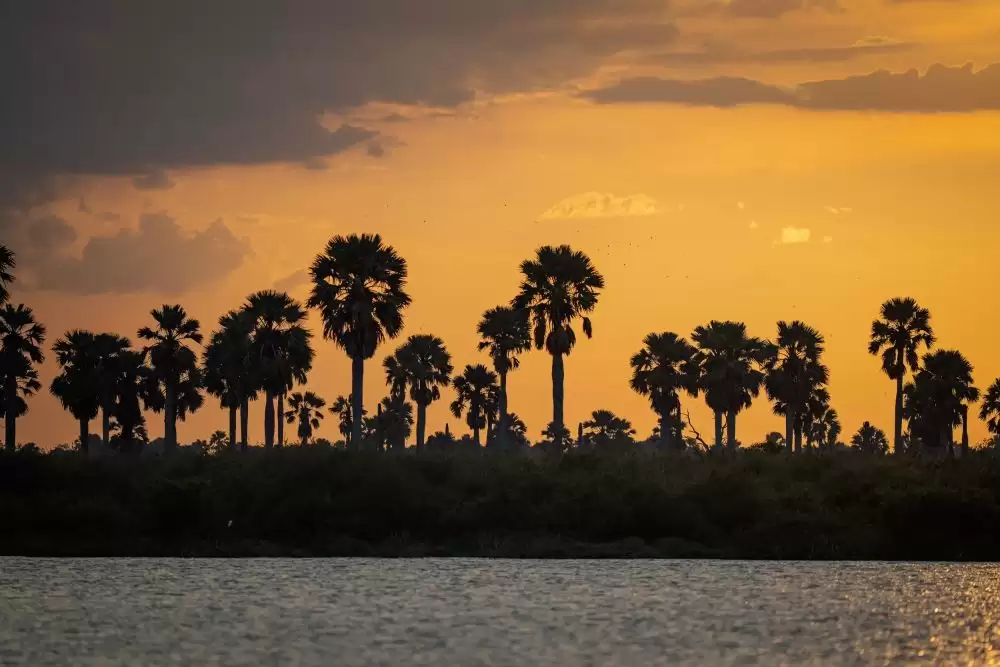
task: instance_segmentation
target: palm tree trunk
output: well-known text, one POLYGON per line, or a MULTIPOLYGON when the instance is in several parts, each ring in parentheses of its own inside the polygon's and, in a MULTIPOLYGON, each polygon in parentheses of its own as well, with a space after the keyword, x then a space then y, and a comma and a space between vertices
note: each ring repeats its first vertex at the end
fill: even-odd
POLYGON ((669 423, 669 418, 668 413, 660 413, 659 418, 660 446, 664 449, 668 449, 670 445, 670 437, 671 433, 669 423))
POLYGON ((105 448, 109 447, 110 437, 110 426, 111 412, 106 406, 102 406, 102 442, 105 448))
POLYGON ((229 405, 229 435, 228 446, 230 451, 236 451, 237 412, 239 408, 234 404, 229 405))
POLYGON ((356 451, 360 448, 362 441, 363 407, 363 387, 364 359, 359 353, 352 358, 352 406, 353 410, 352 423, 352 435, 348 445, 356 451))
POLYGON ((244 453, 248 448, 248 432, 249 410, 249 398, 244 398, 240 405, 240 448, 244 453))
POLYGON ((896 379, 896 391, 894 413, 894 432, 893 449, 894 453, 900 453, 901 449, 902 436, 903 408, 903 375, 901 372, 896 379))
POLYGON ((730 451, 736 451, 738 447, 736 436, 736 427, 737 411, 729 411, 727 417, 727 443, 730 451))
POLYGON ((564 425, 564 366, 562 354, 552 354, 552 369, 551 373, 552 379, 553 419, 552 419, 556 432, 560 432, 564 425))
POLYGON ((418 402, 417 405, 416 446, 418 451, 420 451, 424 448, 425 440, 426 412, 426 405, 418 402))
POLYGON ((480 435, 480 428, 477 426, 473 428, 473 440, 477 447, 481 446, 480 435))
POLYGON ((963 458, 967 456, 969 452, 968 416, 968 405, 962 405, 962 433, 961 450, 963 458))
POLYGON ((721 411, 715 409, 714 414, 714 419, 715 435, 714 448, 717 450, 722 450, 723 446, 723 415, 721 411))
POLYGON ((951 425, 942 427, 942 443, 947 449, 947 453, 950 458, 954 458, 954 446, 953 429, 951 425))
POLYGON ((673 444, 678 451, 683 451, 685 448, 685 444, 683 438, 683 423, 681 413, 680 399, 678 398, 677 404, 675 410, 674 425, 673 444))
POLYGON ((800 453, 803 451, 802 444, 802 438, 803 432, 802 425, 796 422, 794 429, 795 447, 795 451, 800 453))
POLYGON ((169 384, 167 385, 165 395, 164 417, 165 447, 165 451, 174 451, 177 447, 176 422, 176 388, 169 384))
POLYGON ((265 412, 264 419, 265 441, 265 449, 269 450, 272 449, 274 442, 275 418, 274 396, 269 390, 265 390, 265 412))
POLYGON ((506 447, 508 436, 508 414, 507 391, 507 372, 499 373, 500 390, 499 393, 499 412, 497 433, 499 433, 499 437, 497 444, 502 448, 506 447))
POLYGON ((79 424, 80 428, 79 432, 80 444, 79 448, 81 453, 85 455, 89 454, 89 419, 80 419, 79 424))
POLYGON ((786 420, 785 429, 786 446, 789 452, 795 453, 794 440, 794 415, 789 407, 786 406, 785 422, 786 420))
POLYGON ((279 447, 284 447, 284 391, 277 393, 277 443, 279 447))

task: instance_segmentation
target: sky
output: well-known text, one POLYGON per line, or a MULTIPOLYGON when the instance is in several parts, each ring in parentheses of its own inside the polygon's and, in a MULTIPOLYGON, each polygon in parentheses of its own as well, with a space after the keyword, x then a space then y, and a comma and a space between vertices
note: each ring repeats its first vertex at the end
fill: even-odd
MULTIPOLYGON (((580 342, 566 361, 566 420, 572 427, 598 408, 630 418, 643 437, 656 423, 646 400, 630 391, 628 361, 648 332, 689 332, 712 319, 745 321, 752 335, 772 337, 778 320, 802 319, 825 335, 832 399, 848 436, 867 420, 891 433, 894 386, 866 350, 870 325, 884 299, 911 295, 930 310, 940 348, 962 350, 983 390, 1000 374, 996 343, 1000 311, 993 302, 1000 217, 995 185, 1000 168, 1000 6, 993 0, 375 0, 290 1, 98 0, 91 2, 0 2, 0 239, 18 253, 12 300, 29 304, 49 330, 49 344, 72 327, 132 336, 156 306, 180 302, 209 334, 220 316, 259 289, 277 288, 303 300, 309 294, 305 268, 334 234, 378 232, 408 261, 411 305, 403 334, 433 333, 444 339, 457 369, 489 360, 476 350, 476 325, 482 312, 515 296, 519 263, 541 245, 566 243, 588 254, 607 281, 593 316, 594 338, 580 342)), ((550 357, 533 350, 510 379, 510 404, 535 438, 551 417, 550 357)), ((77 426, 46 389, 18 424, 19 439, 48 446, 73 440, 77 426)), ((307 387, 329 400, 350 391, 350 360, 320 333, 314 312, 316 358, 307 387)), ((739 438, 751 443, 783 425, 763 396, 739 420, 739 438)), ((212 399, 178 428, 182 443, 227 427, 226 415, 212 399)), ((367 404, 386 394, 380 363, 403 339, 387 343, 366 366, 367 404)), ((449 392, 429 410, 429 430, 466 428, 448 413, 449 392)), ((713 422, 701 398, 684 400, 695 426, 707 439, 713 422)), ((251 440, 262 440, 263 409, 251 407, 251 440)), ((50 357, 40 371, 46 388, 57 371, 50 357)), ((330 415, 317 435, 336 438, 336 420, 330 415)), ((150 435, 162 435, 162 417, 149 416, 150 435)), ((987 436, 978 419, 970 428, 973 442, 987 436)))

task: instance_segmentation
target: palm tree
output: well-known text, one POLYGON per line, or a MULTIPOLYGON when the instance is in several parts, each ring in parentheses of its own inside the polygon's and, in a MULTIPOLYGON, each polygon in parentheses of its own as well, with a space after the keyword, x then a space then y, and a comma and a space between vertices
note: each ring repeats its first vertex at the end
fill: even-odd
POLYGON ((9 297, 8 285, 16 280, 11 272, 16 266, 15 254, 6 246, 0 243, 0 305, 6 303, 9 297))
POLYGON ((697 397, 699 376, 699 359, 697 351, 688 341, 672 332, 659 333, 653 333, 646 336, 643 349, 633 356, 630 363, 633 370, 631 386, 634 391, 649 398, 653 410, 658 415, 661 438, 668 447, 682 445, 682 425, 680 409, 680 393, 684 392, 697 397))
POLYGON ((963 454, 967 452, 968 446, 967 426, 968 418, 968 404, 979 400, 979 391, 974 385, 972 375, 973 367, 960 352, 953 350, 939 350, 923 356, 923 365, 915 374, 912 383, 904 387, 904 415, 910 419, 910 427, 924 443, 947 447, 949 455, 953 454, 954 445, 953 430, 955 426, 963 425, 963 454))
POLYGON ((125 349, 115 357, 113 365, 108 367, 113 373, 113 377, 108 386, 112 387, 114 396, 109 408, 102 407, 102 411, 106 409, 110 410, 109 430, 117 433, 116 437, 109 440, 109 446, 117 442, 118 450, 123 453, 138 451, 137 443, 146 441, 145 420, 142 412, 141 401, 150 404, 156 399, 152 397, 159 394, 154 389, 153 373, 146 364, 144 354, 130 349, 125 349))
POLYGON ((518 294, 512 304, 515 309, 527 311, 532 325, 534 342, 537 349, 545 348, 552 357, 553 424, 557 433, 564 427, 564 356, 569 355, 577 340, 572 324, 579 317, 582 322, 582 330, 588 338, 592 337, 592 323, 588 316, 596 306, 600 290, 604 288, 604 280, 585 253, 572 250, 567 244, 558 247, 544 246, 536 250, 536 259, 523 261, 519 267, 523 277, 518 294))
POLYGON ((405 448, 405 444, 411 433, 414 420, 412 406, 403 397, 395 396, 390 396, 382 399, 377 417, 378 427, 386 442, 394 449, 401 450, 405 448))
POLYGON ((1000 377, 990 385, 987 390, 982 403, 979 415, 981 419, 987 422, 987 426, 989 430, 995 437, 1000 438, 1000 377))
POLYGON ((360 443, 362 434, 364 361, 372 357, 381 343, 400 334, 403 326, 403 311, 412 301, 405 291, 407 273, 406 261, 390 246, 384 245, 380 235, 334 236, 328 243, 324 252, 316 257, 310 270, 313 285, 308 305, 319 310, 323 321, 324 337, 333 341, 352 358, 352 387, 353 407, 351 443, 356 446, 360 443))
POLYGON ((305 383, 307 374, 311 367, 314 354, 310 343, 311 333, 302 325, 307 313, 298 302, 285 293, 269 290, 265 290, 250 295, 242 310, 251 319, 253 329, 251 352, 253 362, 259 370, 260 384, 265 396, 265 413, 264 418, 265 448, 270 449, 275 443, 275 426, 277 425, 279 446, 283 444, 283 425, 280 418, 284 411, 283 403, 286 392, 292 388, 296 382, 305 383), (275 410, 275 401, 277 401, 277 420, 275 410))
POLYGON ((805 408, 799 416, 795 424, 797 438, 804 438, 806 449, 812 449, 814 442, 823 445, 823 440, 813 438, 818 423, 830 408, 830 395, 825 386, 814 386, 807 400, 805 408))
POLYGON ((96 366, 98 390, 98 399, 101 411, 102 422, 101 427, 102 442, 106 449, 110 443, 111 423, 119 393, 118 384, 123 375, 123 355, 131 351, 131 343, 127 338, 111 333, 100 333, 95 336, 94 344, 96 357, 96 366))
POLYGON ((829 371, 820 361, 823 350, 823 337, 814 329, 799 321, 788 323, 781 321, 778 325, 778 335, 776 344, 766 362, 765 367, 766 373, 765 386, 768 395, 775 403, 774 413, 786 416, 785 440, 788 447, 795 452, 801 449, 803 418, 811 396, 828 382, 829 371))
POLYGON ((700 350, 700 385, 715 416, 715 447, 722 448, 723 414, 726 416, 728 447, 733 451, 736 447, 736 419, 739 412, 751 406, 753 399, 758 396, 764 381, 763 367, 771 353, 769 345, 760 339, 747 336, 745 323, 731 321, 721 322, 712 320, 708 325, 697 327, 691 337, 700 350))
POLYGON ((99 359, 96 337, 92 332, 81 330, 70 330, 52 346, 61 372, 53 380, 50 386, 50 391, 79 422, 79 449, 84 454, 88 453, 90 421, 96 417, 100 406, 100 390, 99 359))
POLYGON ((296 392, 289 397, 289 409, 285 414, 285 418, 289 424, 298 423, 297 433, 302 447, 307 446, 313 435, 315 429, 319 428, 324 415, 322 409, 327 403, 314 392, 308 391, 304 393, 296 392))
POLYGON ((46 333, 45 327, 36 321, 32 309, 20 304, 16 306, 8 303, 0 307, 0 384, 3 390, 2 400, 5 425, 5 446, 10 452, 16 448, 16 419, 28 410, 24 397, 34 394, 40 387, 34 365, 42 363, 44 356, 42 350, 46 333))
POLYGON ((426 409, 434 401, 440 398, 440 389, 450 384, 450 377, 453 370, 448 352, 442 340, 434 335, 419 334, 412 336, 395 351, 396 360, 392 363, 403 369, 406 384, 409 388, 411 398, 417 406, 417 450, 422 449, 425 443, 426 409))
POLYGON ((840 422, 838 413, 827 404, 811 423, 808 438, 810 442, 818 443, 821 448, 832 449, 836 446, 837 442, 842 431, 842 427, 840 422))
POLYGON ((154 390, 146 397, 147 406, 156 411, 162 409, 164 413, 165 449, 171 451, 177 448, 176 420, 199 408, 201 403, 200 393, 201 375, 195 352, 189 347, 189 343, 200 344, 203 338, 198 320, 188 318, 186 311, 179 305, 166 305, 150 312, 156 323, 155 328, 145 327, 138 330, 138 338, 149 342, 142 352, 148 358, 154 390))
POLYGON ((464 412, 466 416, 466 423, 473 432, 473 440, 477 446, 481 444, 480 435, 481 429, 487 426, 486 411, 490 390, 497 386, 497 374, 489 370, 482 364, 467 365, 462 374, 455 377, 453 381, 456 397, 450 406, 452 414, 457 418, 461 418, 464 412))
POLYGON ((881 305, 881 317, 872 323, 869 352, 874 355, 882 354, 882 367, 887 376, 896 382, 893 443, 894 451, 899 450, 902 437, 903 409, 903 389, 907 368, 914 373, 918 368, 918 355, 921 345, 929 349, 934 345, 935 339, 928 310, 920 307, 913 298, 892 298, 881 305))
POLYGON ((508 405, 507 376, 510 371, 519 367, 518 355, 530 349, 531 343, 531 334, 527 311, 515 309, 508 306, 499 306, 486 311, 479 323, 477 329, 481 339, 477 346, 480 351, 488 351, 499 380, 498 407, 499 417, 498 430, 502 445, 508 434, 508 405))
POLYGON ((212 334, 204 353, 204 370, 206 391, 220 399, 221 406, 229 410, 229 450, 236 450, 237 413, 239 412, 240 432, 240 447, 245 452, 248 446, 247 437, 249 400, 255 398, 258 390, 256 374, 258 367, 253 363, 254 317, 247 311, 231 311, 219 318, 219 329, 212 334))
POLYGON ((351 397, 338 396, 328 410, 332 414, 338 418, 338 425, 339 431, 343 436, 348 449, 352 449, 352 441, 353 409, 351 397))
POLYGON ((852 445, 862 452, 870 454, 884 455, 888 452, 889 444, 886 435, 882 430, 872 426, 869 422, 865 421, 856 434, 852 436, 851 441, 852 445))
POLYGON ((589 446, 598 449, 618 449, 627 448, 635 444, 634 439, 636 432, 629 420, 619 417, 609 410, 596 410, 592 412, 591 419, 584 421, 581 425, 582 436, 581 440, 589 446))

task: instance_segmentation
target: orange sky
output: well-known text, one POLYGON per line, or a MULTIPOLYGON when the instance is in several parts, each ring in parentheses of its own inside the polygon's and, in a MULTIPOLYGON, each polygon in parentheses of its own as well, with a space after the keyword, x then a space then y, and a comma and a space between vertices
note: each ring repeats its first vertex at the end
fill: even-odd
MULTIPOLYGON (((444 338, 457 368, 488 360, 476 350, 475 326, 482 311, 512 298, 518 283, 517 264, 542 243, 567 243, 588 253, 608 283, 593 317, 595 336, 578 344, 566 365, 566 418, 573 426, 594 409, 608 408, 632 420, 644 438, 656 421, 646 401, 630 391, 628 359, 652 330, 684 333, 711 319, 742 319, 755 336, 772 336, 778 319, 802 319, 826 335, 832 399, 849 437, 865 419, 891 432, 893 386, 866 350, 868 331, 883 299, 911 295, 930 310, 941 348, 959 348, 974 363, 976 383, 983 389, 1000 374, 994 339, 1000 313, 991 302, 1000 208, 994 190, 1000 162, 1000 113, 994 108, 933 113, 804 109, 784 103, 728 107, 649 102, 596 104, 576 95, 638 74, 684 80, 734 75, 780 85, 889 70, 1000 62, 1000 7, 993 2, 843 1, 835 11, 819 6, 765 18, 684 12, 699 3, 675 1, 669 21, 679 32, 665 52, 733 51, 731 62, 666 64, 646 53, 617 52, 588 71, 537 88, 477 93, 477 98, 438 115, 425 107, 373 104, 331 114, 324 122, 334 128, 344 119, 381 132, 387 154, 377 158, 358 148, 330 156, 323 170, 281 160, 168 168, 172 188, 136 189, 129 174, 78 174, 59 196, 29 213, 58 215, 78 232, 71 252, 79 254, 89 238, 135 228, 141 214, 164 213, 191 235, 218 219, 253 250, 234 271, 168 295, 157 288, 78 296, 65 289, 15 289, 13 298, 33 305, 53 340, 71 326, 133 335, 155 305, 179 302, 210 331, 219 315, 256 290, 289 283, 292 296, 306 297, 307 284, 286 278, 305 268, 331 234, 378 231, 409 261, 411 297, 404 335, 426 331, 444 338), (769 51, 856 45, 878 36, 880 43, 908 45, 832 60, 815 54, 769 60, 747 55, 769 51), (589 193, 613 196, 598 217, 579 217, 589 193), (390 110, 414 117, 408 122, 379 122, 390 110), (631 209, 613 202, 631 196, 631 209)), ((531 351, 510 379, 510 404, 536 437, 551 415, 548 354, 531 351)), ((76 426, 47 391, 35 398, 18 427, 20 439, 47 444, 72 440, 76 426)), ((350 390, 349 361, 332 343, 316 338, 317 358, 307 386, 329 400, 350 390)), ((783 426, 762 397, 739 423, 741 441, 752 442, 783 426)), ((227 423, 213 398, 178 429, 181 442, 205 437, 227 423)), ((367 366, 366 403, 385 395, 379 363, 401 340, 386 345, 367 366)), ((448 394, 429 411, 429 430, 466 430, 447 410, 448 394)), ((685 399, 695 423, 707 438, 712 418, 701 399, 685 399)), ((261 440, 262 408, 251 408, 251 440, 261 440)), ((329 417, 318 435, 336 438, 336 420, 329 417)), ((162 418, 150 416, 150 435, 162 434, 162 418)), ((48 362, 41 371, 46 388, 56 370, 48 362)), ((987 436, 983 423, 972 426, 973 442, 987 436)), ((204 263, 204 258, 180 257, 170 261, 204 263)))

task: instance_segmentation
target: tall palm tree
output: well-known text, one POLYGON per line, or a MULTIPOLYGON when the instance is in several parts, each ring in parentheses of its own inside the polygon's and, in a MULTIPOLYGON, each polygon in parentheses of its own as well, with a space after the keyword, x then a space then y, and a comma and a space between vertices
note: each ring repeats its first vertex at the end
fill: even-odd
POLYGON ((505 306, 499 306, 486 311, 479 323, 477 329, 481 339, 477 346, 480 351, 488 351, 499 379, 498 408, 499 415, 498 431, 502 445, 508 434, 508 404, 507 377, 509 372, 519 367, 518 356, 531 348, 531 334, 527 311, 505 306))
POLYGON ((476 445, 481 445, 480 430, 487 426, 486 415, 486 409, 489 398, 490 390, 497 386, 497 374, 489 370, 482 364, 467 365, 462 374, 455 377, 453 381, 456 397, 450 406, 452 414, 457 418, 461 418, 465 413, 467 426, 473 431, 473 439, 476 445))
POLYGON ((131 343, 127 338, 113 333, 100 333, 95 336, 94 344, 96 357, 96 366, 98 389, 98 399, 101 412, 101 433, 103 446, 108 447, 110 443, 111 423, 119 393, 119 383, 125 370, 123 366, 123 355, 131 351, 131 343))
POLYGON ((812 420, 808 436, 810 442, 818 443, 820 448, 831 449, 836 445, 842 431, 842 427, 840 422, 838 413, 827 404, 816 418, 812 420))
POLYGON ((825 386, 814 386, 807 400, 805 408, 799 415, 795 426, 797 439, 804 438, 806 447, 811 450, 814 443, 823 444, 822 439, 817 440, 813 437, 818 423, 829 409, 830 405, 830 394, 825 386))
POLYGON ((2 400, 5 425, 5 445, 10 452, 16 448, 16 419, 27 411, 27 406, 24 397, 34 394, 40 387, 34 365, 42 363, 44 356, 42 350, 46 331, 44 326, 36 321, 32 309, 20 304, 16 306, 8 303, 0 307, 0 384, 3 390, 2 400))
POLYGON ((564 357, 570 354, 576 342, 576 334, 572 326, 577 317, 581 319, 583 332, 588 338, 592 337, 592 323, 588 316, 596 306, 600 290, 604 288, 604 279, 584 253, 572 250, 567 244, 558 247, 544 246, 537 250, 535 259, 523 261, 519 267, 523 277, 518 294, 511 303, 515 309, 527 311, 533 327, 533 338, 537 349, 545 348, 552 357, 552 378, 553 422, 557 432, 564 427, 564 357))
POLYGON ((666 445, 679 447, 682 442, 682 425, 680 407, 680 393, 685 392, 696 397, 699 389, 699 360, 697 350, 685 339, 672 332, 659 333, 652 333, 646 336, 643 349, 634 355, 630 362, 633 372, 630 385, 634 391, 649 398, 653 410, 659 417, 660 436, 666 445))
POLYGON ((79 422, 79 446, 82 453, 88 453, 90 421, 96 417, 100 406, 100 393, 99 356, 95 334, 89 331, 79 330, 70 330, 52 346, 61 372, 53 380, 50 386, 50 391, 79 422))
POLYGON ((302 447, 306 447, 313 436, 314 430, 319 428, 324 415, 322 409, 326 406, 326 401, 313 392, 309 391, 304 393, 296 392, 289 397, 289 408, 285 414, 285 418, 289 424, 298 423, 297 433, 302 447))
POLYGON ((731 321, 721 322, 712 320, 708 325, 697 327, 691 337, 700 350, 700 385, 706 396, 706 401, 715 414, 715 447, 722 448, 723 415, 726 415, 728 448, 736 449, 736 419, 739 412, 749 407, 760 392, 764 381, 763 367, 771 353, 769 345, 761 339, 747 336, 745 323, 731 321))
POLYGON ((213 332, 205 349, 204 360, 205 387, 208 392, 220 399, 221 406, 229 410, 228 448, 235 452, 237 440, 237 416, 240 424, 240 447, 245 452, 248 446, 247 437, 249 401, 256 396, 258 389, 257 366, 254 362, 254 319, 252 314, 246 311, 231 311, 219 318, 219 329, 213 332))
POLYGON ((865 453, 872 454, 883 455, 888 452, 888 440, 885 434, 882 430, 875 427, 866 421, 851 438, 851 444, 859 450, 865 453))
POLYGON ((981 419, 987 422, 987 426, 989 430, 996 438, 1000 438, 1000 377, 989 386, 983 399, 979 414, 981 419))
POLYGON ((913 298, 893 298, 881 304, 881 317, 872 323, 869 351, 872 355, 882 354, 882 367, 887 376, 896 382, 894 417, 893 448, 899 451, 902 438, 903 408, 903 389, 907 368, 914 373, 918 370, 920 346, 930 349, 935 344, 935 337, 930 322, 930 314, 928 310, 919 306, 913 298))
POLYGON ((957 350, 939 350, 924 355, 922 367, 915 374, 912 383, 904 387, 904 415, 909 417, 911 429, 927 444, 935 443, 946 448, 949 454, 953 454, 954 446, 953 430, 956 426, 963 425, 963 454, 968 449, 967 436, 968 404, 979 400, 979 390, 974 386, 972 364, 957 350))
POLYGON ((171 451, 177 448, 176 421, 188 412, 197 410, 201 403, 200 392, 201 374, 196 355, 189 344, 200 344, 203 339, 198 320, 189 318, 181 305, 166 305, 150 312, 156 324, 154 328, 146 327, 139 329, 137 337, 150 343, 142 350, 149 362, 152 382, 156 389, 147 397, 147 406, 156 411, 162 409, 164 414, 165 450, 171 451))
POLYGON ((253 338, 251 350, 253 362, 259 370, 259 380, 265 396, 265 411, 264 420, 265 448, 270 449, 275 443, 275 428, 277 425, 279 445, 283 443, 283 426, 279 420, 284 411, 283 407, 284 395, 297 383, 304 384, 314 356, 310 340, 312 335, 304 326, 306 312, 298 302, 285 293, 272 290, 265 290, 250 295, 242 310, 252 320, 253 338), (275 410, 277 401, 277 421, 275 410))
MULTIPOLYGON (((123 453, 138 452, 138 443, 146 441, 145 423, 141 403, 151 404, 158 399, 152 370, 148 367, 143 353, 126 348, 114 357, 114 363, 108 367, 113 373, 113 378, 109 385, 113 388, 114 396, 110 408, 102 407, 102 411, 109 409, 111 418, 110 428, 117 433, 116 438, 119 451, 123 453)), ((115 439, 110 439, 109 444, 115 443, 115 439)))
POLYGON ((407 274, 406 262, 391 246, 385 245, 379 235, 335 236, 328 242, 324 252, 316 257, 310 270, 313 285, 308 305, 319 310, 323 321, 324 337, 333 341, 351 357, 353 410, 351 443, 356 447, 360 444, 362 435, 364 362, 373 356, 381 343, 400 334, 403 326, 403 311, 412 301, 405 290, 407 274))
POLYGON ((410 336, 395 352, 396 363, 405 373, 405 381, 410 393, 410 397, 417 406, 417 449, 422 449, 425 443, 426 421, 426 409, 434 401, 440 399, 440 389, 450 384, 452 369, 451 358, 442 340, 436 336, 424 334, 410 336))
POLYGON ((9 297, 8 285, 16 280, 11 272, 16 266, 15 254, 6 246, 0 243, 0 305, 6 303, 9 297))
POLYGON ((775 346, 765 365, 766 374, 765 387, 768 395, 775 403, 775 414, 783 415, 786 421, 785 438, 787 446, 794 451, 801 450, 803 418, 811 396, 828 382, 829 371, 821 361, 824 339, 816 330, 799 321, 788 323, 781 321, 778 325, 778 334, 775 346))

